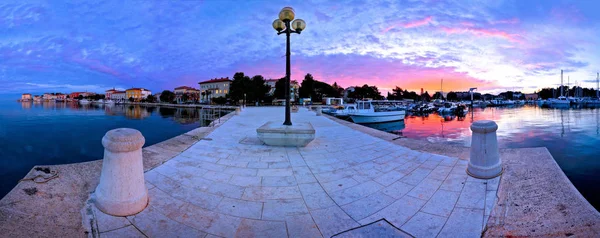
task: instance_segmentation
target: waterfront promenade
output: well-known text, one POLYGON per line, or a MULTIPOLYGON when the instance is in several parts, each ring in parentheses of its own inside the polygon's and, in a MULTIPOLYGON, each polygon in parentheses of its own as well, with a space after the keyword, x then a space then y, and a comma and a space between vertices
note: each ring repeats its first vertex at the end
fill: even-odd
POLYGON ((293 122, 309 121, 316 129, 316 139, 304 148, 265 147, 256 137, 256 128, 268 121, 283 121, 283 107, 245 108, 239 116, 227 115, 214 127, 201 128, 162 143, 144 148, 144 166, 150 201, 148 207, 140 213, 129 217, 114 217, 103 214, 85 201, 98 183, 101 161, 49 167, 60 172, 61 177, 42 184, 25 181, 20 183, 0 203, 0 232, 14 237, 57 236, 87 236, 124 237, 322 237, 337 235, 347 237, 364 235, 379 237, 384 235, 427 237, 458 237, 547 235, 562 236, 568 235, 595 236, 600 231, 598 214, 568 181, 545 148, 501 150, 505 171, 501 178, 482 180, 471 178, 465 173, 469 149, 405 139, 392 140, 398 136, 318 115, 303 108, 291 115, 293 122))
POLYGON ((201 140, 179 155, 145 174, 150 196, 149 206, 139 214, 125 218, 109 217, 94 209, 96 228, 103 235, 131 235, 141 233, 149 237, 202 236, 206 234, 227 237, 327 237, 383 219, 387 220, 351 232, 376 232, 423 237, 479 237, 495 202, 499 178, 488 180, 473 179, 465 174, 466 160, 414 151, 357 131, 303 109, 293 117, 295 122, 308 121, 317 129, 316 139, 305 148, 285 148, 264 146, 256 137, 256 129, 265 122, 282 120, 281 108, 251 108, 234 117, 211 133, 208 140, 201 140))

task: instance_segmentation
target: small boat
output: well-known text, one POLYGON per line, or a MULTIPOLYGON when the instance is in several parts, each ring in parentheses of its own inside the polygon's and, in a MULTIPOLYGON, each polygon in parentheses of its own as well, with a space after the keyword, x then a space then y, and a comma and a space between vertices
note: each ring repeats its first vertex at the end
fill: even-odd
POLYGON ((115 104, 115 102, 109 99, 107 100, 105 100, 104 103, 107 104, 115 104))
POLYGON ((438 113, 443 114, 447 114, 454 113, 455 109, 456 111, 457 105, 454 103, 447 102, 445 103, 444 104, 442 108, 441 106, 438 110, 438 113))
POLYGON ((562 104, 569 105, 570 103, 570 101, 564 96, 560 96, 556 99, 549 99, 550 104, 554 105, 557 104, 562 104))
POLYGON ((355 123, 377 123, 404 120, 406 112, 405 108, 396 106, 391 106, 388 104, 393 104, 393 102, 385 101, 356 101, 356 107, 357 105, 356 111, 350 112, 348 114, 355 123), (384 104, 386 106, 379 106, 380 103, 384 104))
POLYGON ((357 111, 356 105, 349 104, 351 105, 339 106, 335 109, 337 110, 331 112, 332 115, 338 117, 345 117, 349 116, 349 113, 357 111))
POLYGON ((78 101, 80 103, 78 104, 84 105, 88 104, 91 102, 86 99, 82 99, 78 101))

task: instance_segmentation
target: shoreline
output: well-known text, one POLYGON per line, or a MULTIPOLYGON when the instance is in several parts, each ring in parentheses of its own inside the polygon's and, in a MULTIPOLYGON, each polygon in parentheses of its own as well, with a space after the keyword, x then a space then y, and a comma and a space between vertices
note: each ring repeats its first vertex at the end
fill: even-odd
MULTIPOLYGON (((505 173, 501 177, 497 195, 497 202, 493 208, 482 236, 488 237, 505 236, 563 236, 576 235, 591 236, 600 234, 600 215, 577 190, 563 172, 545 147, 537 148, 501 149, 500 152, 505 173)), ((38 184, 31 181, 19 182, 0 202, 0 232, 12 237, 29 237, 43 234, 49 236, 73 236, 80 233, 82 238, 89 235, 81 223, 83 215, 79 212, 98 184, 101 170, 102 160, 87 162, 46 166, 34 166, 26 176, 30 176, 35 173, 35 168, 43 167, 58 171, 60 178, 38 184)), ((197 142, 208 137, 210 133, 236 115, 231 112, 213 121, 208 127, 201 127, 153 145, 143 148, 144 172, 148 171, 173 158, 197 142)), ((414 150, 455 157, 466 161, 469 157, 469 148, 442 144, 436 144, 423 140, 400 138, 396 135, 324 115, 330 120, 371 136, 414 150)))

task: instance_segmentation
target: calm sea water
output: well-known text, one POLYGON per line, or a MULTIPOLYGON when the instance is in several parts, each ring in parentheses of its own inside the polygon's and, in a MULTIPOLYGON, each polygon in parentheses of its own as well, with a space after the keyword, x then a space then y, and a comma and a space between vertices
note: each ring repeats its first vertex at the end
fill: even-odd
POLYGON ((405 136, 409 138, 421 139, 436 143, 447 143, 470 147, 471 132, 469 127, 474 120, 493 120, 500 126, 497 132, 499 147, 507 148, 546 147, 567 176, 575 186, 597 210, 600 210, 600 193, 597 192, 600 184, 600 109, 588 108, 543 108, 532 105, 510 108, 496 108, 492 107, 483 109, 476 108, 465 117, 444 117, 437 114, 431 114, 427 116, 407 115, 405 121, 367 125, 371 127, 405 136))
POLYGON ((145 146, 151 145, 179 135, 201 126, 207 126, 218 113, 224 114, 226 112, 185 108, 157 107, 146 107, 126 105, 115 105, 111 106, 97 105, 88 105, 82 106, 75 103, 22 103, 11 101, 0 101, 0 198, 8 193, 16 184, 34 165, 47 165, 73 163, 102 159, 103 151, 101 139, 108 130, 124 127, 137 129, 143 134, 146 140, 145 146))

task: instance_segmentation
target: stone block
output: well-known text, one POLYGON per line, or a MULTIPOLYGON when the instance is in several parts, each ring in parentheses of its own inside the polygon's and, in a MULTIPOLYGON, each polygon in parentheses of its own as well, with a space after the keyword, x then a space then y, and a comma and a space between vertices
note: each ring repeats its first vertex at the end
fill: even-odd
POLYGON ((304 147, 314 140, 315 136, 315 131, 311 123, 305 122, 297 122, 290 126, 280 124, 279 122, 268 122, 257 129, 258 138, 264 143, 271 146, 303 147, 304 147))

